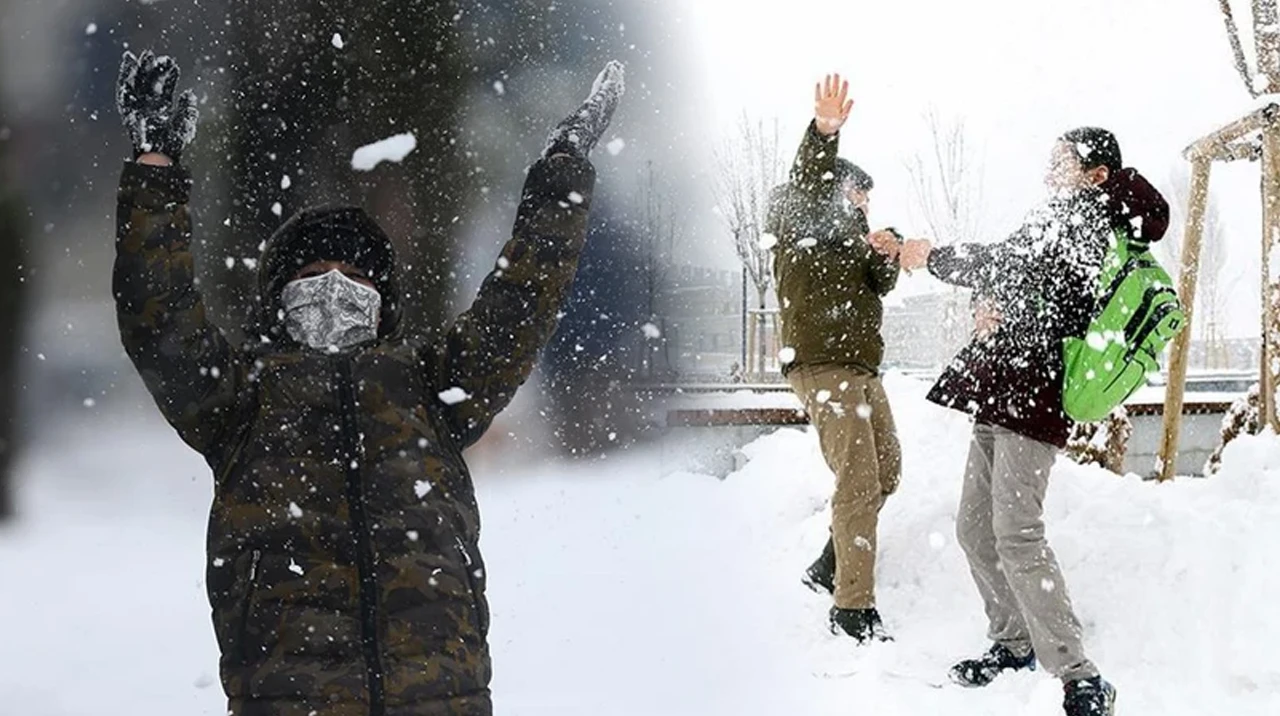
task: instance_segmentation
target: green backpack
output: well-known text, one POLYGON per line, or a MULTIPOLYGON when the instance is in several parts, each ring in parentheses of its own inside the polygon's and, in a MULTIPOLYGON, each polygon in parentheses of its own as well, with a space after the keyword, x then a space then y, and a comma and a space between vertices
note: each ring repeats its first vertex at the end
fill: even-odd
POLYGON ((1147 382, 1147 375, 1159 370, 1158 356, 1185 325, 1186 317, 1170 277, 1145 245, 1133 242, 1125 230, 1116 231, 1114 246, 1108 251, 1099 280, 1097 308, 1084 338, 1066 338, 1063 403, 1066 414, 1075 422, 1093 422, 1101 420, 1147 382))

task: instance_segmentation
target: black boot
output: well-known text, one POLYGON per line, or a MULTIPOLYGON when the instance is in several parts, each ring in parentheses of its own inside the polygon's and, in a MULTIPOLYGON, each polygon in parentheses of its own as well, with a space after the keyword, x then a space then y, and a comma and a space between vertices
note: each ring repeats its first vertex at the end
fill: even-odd
POLYGON ((1034 651, 1029 651, 1026 656, 1018 657, 1006 647, 995 643, 981 658, 964 660, 953 666, 949 673, 951 680, 959 685, 972 688, 987 686, 1002 672, 1008 670, 1034 670, 1036 662, 1034 651))
POLYGON ((1099 676, 1071 681, 1064 684, 1064 709, 1066 716, 1113 716, 1116 691, 1112 685, 1099 676))
POLYGON ((893 641, 885 630, 879 614, 875 608, 865 609, 843 609, 836 607, 832 607, 829 614, 829 624, 831 632, 837 635, 844 634, 852 637, 860 644, 865 644, 870 641, 893 641))
POLYGON ((833 541, 830 536, 820 556, 806 570, 802 580, 804 584, 814 591, 820 593, 834 594, 836 563, 833 541))

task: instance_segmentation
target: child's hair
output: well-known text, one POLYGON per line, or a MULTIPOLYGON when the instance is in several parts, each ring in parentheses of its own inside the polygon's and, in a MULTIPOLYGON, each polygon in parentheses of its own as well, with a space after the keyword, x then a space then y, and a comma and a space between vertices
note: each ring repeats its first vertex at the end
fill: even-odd
POLYGON ((1118 172, 1123 166, 1121 151, 1115 135, 1109 131, 1098 127, 1080 127, 1064 133, 1059 139, 1071 146, 1079 159, 1083 168, 1089 170, 1104 165, 1112 172, 1118 172))

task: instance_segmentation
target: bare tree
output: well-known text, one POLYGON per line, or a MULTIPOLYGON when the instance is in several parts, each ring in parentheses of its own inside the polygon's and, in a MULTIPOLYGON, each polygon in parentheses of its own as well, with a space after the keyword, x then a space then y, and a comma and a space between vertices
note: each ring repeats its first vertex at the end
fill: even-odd
MULTIPOLYGON (((1225 242, 1226 237, 1216 200, 1211 191, 1208 199, 1204 219, 1198 285, 1196 299, 1196 337, 1204 346, 1203 368, 1225 368, 1225 347, 1221 334, 1226 305, 1227 292, 1223 288, 1232 284, 1238 274, 1223 275, 1227 267, 1225 242)), ((1186 168, 1178 167, 1172 173, 1170 179, 1171 233, 1153 247, 1157 255, 1167 268, 1181 267, 1182 234, 1190 198, 1190 178, 1186 168)))
POLYGON ((766 238, 764 229, 771 191, 785 180, 785 169, 780 152, 778 125, 776 120, 768 128, 762 120, 752 120, 744 112, 736 134, 726 141, 716 153, 716 178, 713 189, 717 207, 733 238, 737 253, 756 292, 755 320, 750 322, 748 343, 755 346, 755 369, 762 373, 767 354, 765 311, 768 292, 772 287, 772 246, 775 239, 766 238))
POLYGON ((923 116, 930 135, 929 153, 918 153, 907 161, 906 167, 911 181, 912 203, 935 238, 947 241, 973 241, 980 231, 980 210, 982 198, 982 174, 969 144, 963 120, 956 118, 943 121, 933 109, 923 116))
MULTIPOLYGON (((956 118, 944 120, 932 109, 923 116, 930 135, 930 145, 927 152, 916 154, 906 162, 913 206, 936 241, 965 242, 977 240, 981 231, 981 209, 983 181, 981 167, 974 155, 963 120, 956 118)), ((942 321, 942 340, 947 354, 956 350, 964 340, 968 331, 967 309, 964 305, 959 289, 952 288, 948 293, 942 321)))

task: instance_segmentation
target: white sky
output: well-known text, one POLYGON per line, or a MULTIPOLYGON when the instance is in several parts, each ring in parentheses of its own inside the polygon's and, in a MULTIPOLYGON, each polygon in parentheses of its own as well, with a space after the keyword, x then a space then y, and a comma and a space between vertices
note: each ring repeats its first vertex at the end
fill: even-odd
MULTIPOLYGON (((788 157, 811 115, 813 84, 827 71, 848 75, 857 104, 842 134, 841 152, 876 176, 871 223, 923 230, 911 217, 905 159, 929 146, 921 117, 927 109, 964 119, 984 172, 984 223, 995 239, 1014 229, 1021 215, 1042 196, 1042 172, 1053 139, 1068 128, 1090 123, 1116 132, 1127 162, 1164 188, 1188 143, 1256 107, 1235 71, 1217 3, 1207 0, 918 0, 672 0, 672 8, 687 25, 695 87, 700 81, 708 144, 730 132, 740 114, 779 119, 788 157)), ((1212 184, 1227 231, 1230 296, 1228 335, 1256 335, 1260 221, 1256 164, 1216 165, 1212 184)), ((709 222, 724 250, 712 259, 729 265, 733 260, 729 240, 720 227, 709 222)), ((928 278, 915 276, 903 285, 908 294, 933 288, 928 278)), ((1249 25, 1247 12, 1236 21, 1249 25)))

